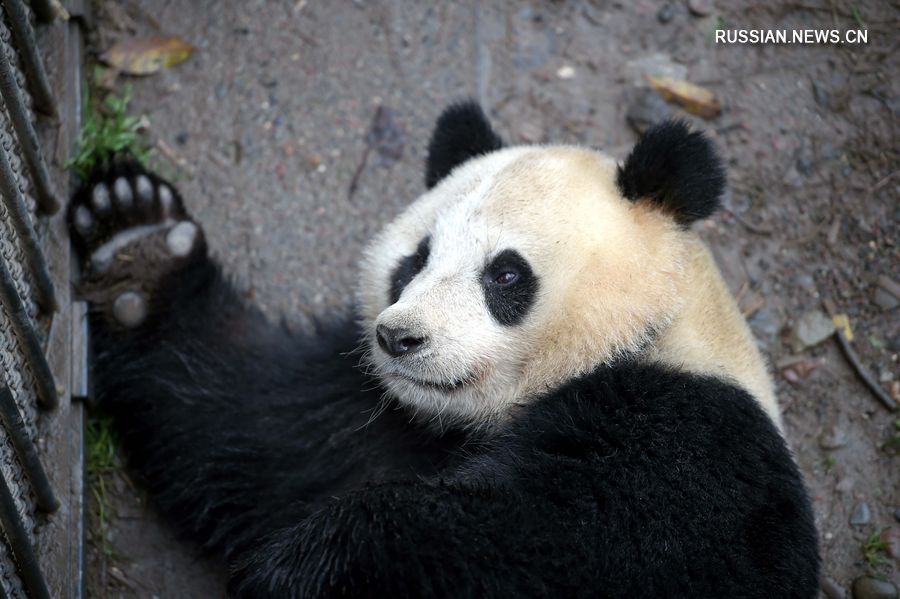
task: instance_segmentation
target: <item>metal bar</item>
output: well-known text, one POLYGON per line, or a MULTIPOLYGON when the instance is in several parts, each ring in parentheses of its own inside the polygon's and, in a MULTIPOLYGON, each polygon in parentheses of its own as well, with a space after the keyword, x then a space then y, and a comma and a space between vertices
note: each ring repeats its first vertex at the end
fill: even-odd
POLYGON ((27 79, 35 108, 43 114, 53 117, 57 116, 57 110, 45 69, 35 41, 34 36, 27 12, 21 0, 3 0, 3 4, 8 16, 11 30, 27 79))
POLYGON ((4 201, 12 225, 23 246, 24 256, 36 293, 35 298, 39 306, 46 312, 54 312, 57 308, 54 289, 45 259, 36 237, 34 230, 29 221, 27 208, 4 150, 0 146, 0 201, 4 201))
POLYGON ((13 396, 7 385, 0 383, 0 419, 3 423, 6 431, 35 493, 37 507, 47 513, 56 511, 60 504, 56 498, 48 477, 38 456, 36 448, 27 432, 24 421, 13 396))
POLYGON ((21 351, 34 375, 37 393, 38 401, 41 406, 48 409, 55 408, 58 404, 58 398, 54 378, 44 355, 38 338, 31 324, 30 319, 20 297, 19 297, 12 277, 4 261, 0 259, 0 300, 10 320, 14 334, 19 342, 21 351))
POLYGON ((53 6, 51 0, 31 0, 30 5, 36 16, 40 21, 47 22, 53 21, 57 15, 56 11, 53 6))
POLYGON ((84 301, 72 301, 71 305, 72 341, 71 345, 72 349, 70 356, 71 372, 71 391, 70 395, 73 400, 88 402, 92 395, 90 391, 89 362, 89 338, 88 315, 88 304, 84 301))
POLYGON ((50 599, 51 595, 45 579, 42 573, 30 539, 22 522, 8 483, 3 476, 0 486, 0 522, 11 549, 28 595, 35 599, 50 599))
POLYGON ((52 187, 47 169, 42 156, 37 136, 20 93, 13 68, 8 59, 6 52, 0 52, 0 90, 19 142, 23 157, 28 167, 34 187, 35 198, 41 211, 46 214, 54 214, 59 208, 60 204, 52 187))

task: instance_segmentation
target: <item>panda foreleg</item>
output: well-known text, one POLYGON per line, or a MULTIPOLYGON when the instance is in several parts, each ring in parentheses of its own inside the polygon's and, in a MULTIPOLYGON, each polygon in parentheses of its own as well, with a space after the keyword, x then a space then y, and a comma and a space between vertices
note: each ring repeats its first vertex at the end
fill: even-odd
POLYGON ((232 560, 230 590, 235 597, 472 597, 575 596, 585 579, 589 554, 574 531, 579 522, 535 495, 516 493, 510 488, 482 483, 410 481, 372 485, 337 501, 293 527, 281 530, 255 549, 232 560))
MULTIPOLYGON (((326 426, 348 426, 343 420, 320 415, 329 398, 320 397, 318 410, 305 405, 294 395, 304 388, 318 389, 317 376, 327 376, 333 388, 345 366, 326 359, 315 364, 302 352, 303 341, 274 325, 246 303, 208 255, 202 229, 188 215, 175 188, 136 164, 122 162, 97 171, 70 202, 69 217, 73 242, 83 258, 84 276, 78 290, 90 303, 94 394, 102 410, 112 415, 116 432, 134 468, 164 513, 189 536, 207 546, 228 551, 278 521, 272 516, 289 504, 303 514, 304 489, 294 490, 307 473, 306 457, 333 432, 326 426), (318 415, 315 431, 307 435, 309 413, 318 415)), ((332 489, 313 472, 308 474, 311 488, 318 482, 324 494, 332 489)), ((362 400, 358 375, 343 381, 362 400)), ((360 414, 361 406, 348 406, 348 413, 360 414)))

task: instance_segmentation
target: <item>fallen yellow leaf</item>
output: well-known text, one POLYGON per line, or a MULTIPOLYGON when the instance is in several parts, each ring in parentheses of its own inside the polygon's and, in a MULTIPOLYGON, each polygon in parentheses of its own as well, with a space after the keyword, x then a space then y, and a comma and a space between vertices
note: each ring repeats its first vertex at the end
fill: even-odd
POLYGON ((832 322, 836 328, 842 330, 848 342, 853 341, 853 334, 848 315, 843 313, 841 314, 836 314, 832 316, 832 322))
POLYGON ((192 53, 194 49, 191 45, 176 37, 154 37, 150 38, 128 38, 115 44, 100 56, 101 60, 122 73, 132 75, 148 75, 156 73, 163 68, 167 68, 184 62, 192 53))
POLYGON ((707 89, 682 80, 678 80, 665 76, 658 77, 646 76, 651 87, 667 101, 679 105, 687 111, 703 118, 713 118, 721 114, 721 107, 718 99, 714 93, 707 89))

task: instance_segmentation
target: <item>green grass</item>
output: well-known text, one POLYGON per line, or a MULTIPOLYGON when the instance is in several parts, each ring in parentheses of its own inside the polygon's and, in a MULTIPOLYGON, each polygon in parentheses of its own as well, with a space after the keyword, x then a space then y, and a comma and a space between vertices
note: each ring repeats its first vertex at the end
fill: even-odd
POLYGON ((146 163, 149 156, 150 149, 141 131, 145 118, 127 115, 128 107, 131 100, 131 88, 127 85, 119 95, 110 92, 101 102, 92 102, 89 91, 90 86, 85 85, 84 111, 82 127, 78 134, 76 154, 65 164, 69 168, 85 180, 94 167, 115 154, 127 153, 142 163, 146 163))
POLYGON ((888 451, 900 451, 900 418, 894 420, 894 431, 891 437, 890 437, 885 441, 879 444, 880 449, 888 451))
POLYGON ((112 428, 112 421, 110 417, 93 415, 87 420, 86 435, 87 457, 86 469, 90 491, 96 502, 99 545, 102 551, 108 556, 113 556, 115 552, 114 548, 108 540, 107 533, 112 511, 107 486, 107 477, 120 468, 116 455, 116 449, 117 443, 112 428))
POLYGON ((862 19, 861 15, 856 5, 850 5, 851 12, 854 18, 861 29, 866 29, 866 26, 862 19))
POLYGON ((881 535, 886 529, 876 532, 867 539, 861 546, 861 550, 863 557, 869 568, 875 568, 889 562, 886 555, 887 547, 887 543, 881 539, 881 535))

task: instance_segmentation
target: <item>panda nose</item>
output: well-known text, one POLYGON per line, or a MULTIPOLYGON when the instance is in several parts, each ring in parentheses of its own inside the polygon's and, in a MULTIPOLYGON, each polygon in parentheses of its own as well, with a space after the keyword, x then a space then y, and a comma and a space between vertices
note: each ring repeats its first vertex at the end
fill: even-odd
POLYGON ((379 346, 387 353, 393 357, 397 357, 414 354, 420 350, 425 346, 427 339, 424 337, 415 336, 408 329, 402 328, 393 328, 382 325, 376 325, 376 338, 379 346))

